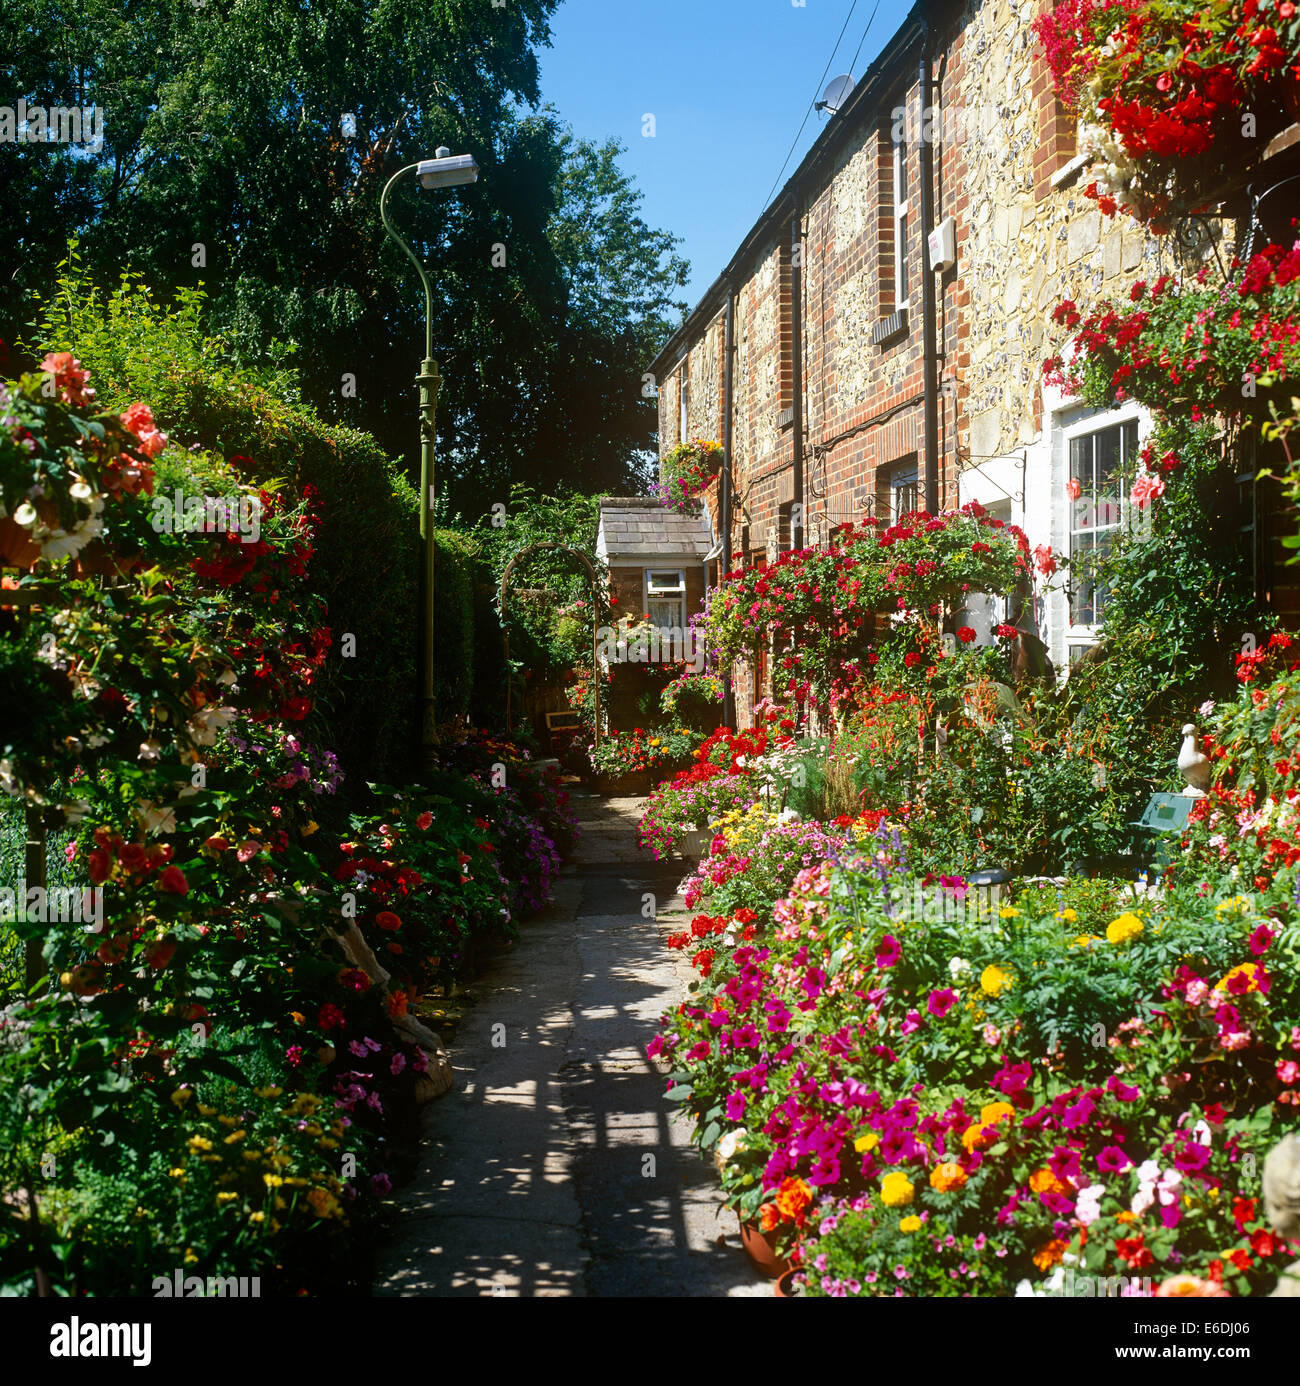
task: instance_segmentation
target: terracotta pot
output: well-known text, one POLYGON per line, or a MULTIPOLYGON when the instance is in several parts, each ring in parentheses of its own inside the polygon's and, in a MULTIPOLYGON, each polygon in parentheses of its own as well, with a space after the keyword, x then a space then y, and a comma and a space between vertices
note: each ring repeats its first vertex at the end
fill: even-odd
POLYGON ((774 1296, 779 1297, 801 1297, 793 1285, 793 1278, 801 1268, 793 1267, 780 1275, 774 1286, 774 1296))
POLYGON ((758 1270, 769 1277, 778 1278, 791 1269, 789 1261, 785 1258, 778 1256, 772 1244, 761 1231, 758 1224, 750 1221, 741 1221, 740 1228, 742 1244, 751 1261, 758 1270))
POLYGON ((18 524, 9 516, 0 517, 0 566, 10 566, 29 570, 41 556, 41 546, 32 539, 30 530, 18 524))

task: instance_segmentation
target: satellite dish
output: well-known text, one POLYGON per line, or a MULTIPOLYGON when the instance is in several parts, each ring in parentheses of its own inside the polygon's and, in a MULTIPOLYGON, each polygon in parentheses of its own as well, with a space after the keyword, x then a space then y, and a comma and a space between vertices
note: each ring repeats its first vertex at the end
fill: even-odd
POLYGON ((828 111, 832 115, 837 113, 846 103, 854 88, 855 84, 852 75, 846 74, 834 78, 826 88, 820 101, 815 104, 815 109, 828 111))

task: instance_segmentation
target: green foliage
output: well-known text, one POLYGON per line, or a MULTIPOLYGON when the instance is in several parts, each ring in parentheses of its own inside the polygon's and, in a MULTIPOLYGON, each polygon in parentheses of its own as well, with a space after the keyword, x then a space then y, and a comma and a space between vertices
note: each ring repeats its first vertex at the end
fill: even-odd
MULTIPOLYGON (((420 537, 417 499, 397 463, 384 456, 373 438, 349 428, 324 422, 298 398, 285 373, 240 365, 224 342, 204 331, 205 298, 200 291, 183 292, 170 308, 159 303, 137 275, 123 275, 116 289, 107 294, 87 275, 75 245, 62 265, 58 285, 33 330, 40 350, 70 351, 91 372, 99 406, 119 409, 146 399, 174 444, 204 449, 227 461, 223 471, 267 488, 288 482, 309 495, 314 487, 323 524, 315 543, 313 571, 335 635, 336 653, 322 670, 317 696, 331 711, 331 741, 350 773, 362 779, 405 764, 413 729, 420 537), (349 632, 357 638, 356 658, 338 657, 338 642, 349 632)), ((162 474, 159 489, 180 478, 162 474)))

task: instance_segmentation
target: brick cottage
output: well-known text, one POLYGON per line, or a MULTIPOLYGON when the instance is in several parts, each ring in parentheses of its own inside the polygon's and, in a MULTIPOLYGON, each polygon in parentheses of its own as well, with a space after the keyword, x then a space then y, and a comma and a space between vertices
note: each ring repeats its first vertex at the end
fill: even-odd
MULTIPOLYGON (((1024 527, 1031 542, 1069 553, 1107 542, 1106 513, 1072 514, 1064 484, 1072 474, 1089 490, 1116 491, 1112 476, 1150 431, 1150 419, 1137 404, 1096 412, 1043 387, 1040 362, 1061 343, 1050 313, 1063 297, 1085 306, 1143 279, 1228 256, 1249 227, 1249 205, 1230 204, 1231 217, 1197 220, 1183 236, 1152 237, 1128 217, 1107 219, 1080 190, 1085 166, 1031 29, 1037 1, 973 0, 962 4, 918 4, 862 77, 723 271, 650 366, 658 391, 660 453, 695 436, 722 442, 726 464, 703 498, 710 531, 720 539, 706 577, 823 539, 834 524, 979 501, 996 516, 1024 527)), ((1260 597, 1294 618, 1296 592, 1278 590, 1277 504, 1255 480, 1256 458, 1242 456, 1237 490, 1239 542, 1250 547, 1260 597)), ((1094 643, 1104 615, 1104 591, 1064 592, 1059 580, 1037 604, 1037 628, 1058 671, 1094 643)), ((736 717, 746 725, 753 702, 770 688, 767 657, 736 672, 736 717)), ((985 601, 964 615, 982 633, 1002 613, 985 601)), ((1276 141, 1275 165, 1295 160, 1294 128, 1276 141)))

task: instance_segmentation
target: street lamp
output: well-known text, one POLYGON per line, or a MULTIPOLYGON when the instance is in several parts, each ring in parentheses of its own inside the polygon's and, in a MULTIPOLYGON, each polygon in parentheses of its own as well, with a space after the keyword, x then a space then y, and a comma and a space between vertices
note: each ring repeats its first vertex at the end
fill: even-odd
POLYGON ((426 190, 459 186, 477 181, 478 166, 471 155, 452 156, 446 147, 438 147, 435 159, 423 160, 400 169, 387 183, 380 197, 380 217, 387 232, 416 267, 424 289, 426 312, 426 337, 424 358, 416 381, 418 387, 421 444, 420 531, 423 544, 423 595, 421 617, 423 640, 420 675, 420 727, 421 769, 433 769, 437 719, 434 686, 433 628, 435 553, 432 518, 435 476, 435 412, 441 380, 436 362, 432 358, 432 290, 426 270, 406 240, 396 231, 388 216, 386 201, 394 185, 407 174, 415 173, 426 190))

